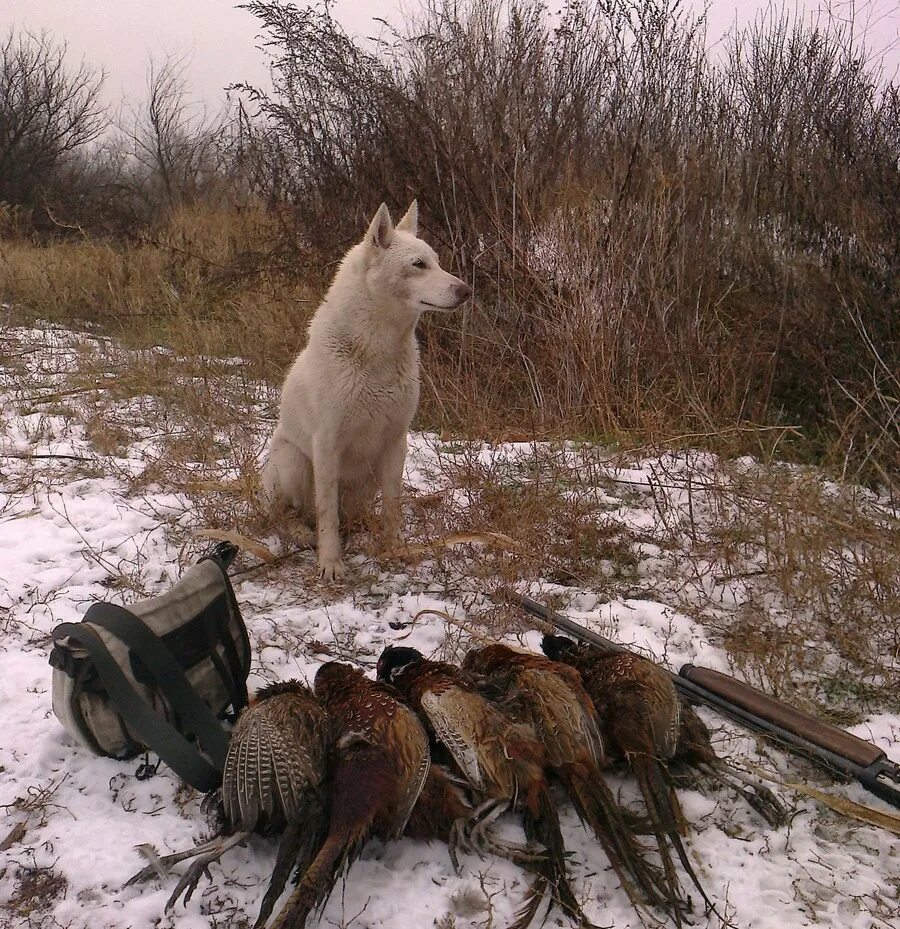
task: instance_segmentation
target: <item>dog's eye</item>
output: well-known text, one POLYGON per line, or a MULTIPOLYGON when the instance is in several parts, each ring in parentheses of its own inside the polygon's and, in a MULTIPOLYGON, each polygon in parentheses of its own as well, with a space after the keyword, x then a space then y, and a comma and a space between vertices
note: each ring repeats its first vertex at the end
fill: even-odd
POLYGON ((417 259, 413 262, 413 266, 420 269, 424 269, 428 266, 425 261, 421 259, 417 259))

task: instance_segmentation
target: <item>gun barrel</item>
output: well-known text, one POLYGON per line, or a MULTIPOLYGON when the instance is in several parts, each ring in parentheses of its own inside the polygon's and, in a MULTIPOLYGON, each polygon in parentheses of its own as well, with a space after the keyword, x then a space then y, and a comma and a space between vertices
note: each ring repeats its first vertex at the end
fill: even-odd
POLYGON ((536 601, 521 595, 506 587, 497 590, 498 596, 521 607, 525 611, 544 620, 553 627, 566 632, 578 639, 593 645, 607 652, 626 653, 630 650, 590 630, 546 606, 536 601))

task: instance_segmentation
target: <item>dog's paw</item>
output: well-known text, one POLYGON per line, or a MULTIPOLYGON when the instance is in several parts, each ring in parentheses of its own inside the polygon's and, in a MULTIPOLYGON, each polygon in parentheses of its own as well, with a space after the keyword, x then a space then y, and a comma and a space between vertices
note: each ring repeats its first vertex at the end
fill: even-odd
POLYGON ((340 557, 334 558, 319 558, 319 573, 321 578, 327 582, 332 582, 340 580, 344 575, 345 571, 343 563, 340 557))
POLYGON ((379 553, 384 557, 389 558, 394 557, 396 553, 402 552, 404 546, 402 537, 398 531, 383 531, 378 538, 377 544, 379 553))

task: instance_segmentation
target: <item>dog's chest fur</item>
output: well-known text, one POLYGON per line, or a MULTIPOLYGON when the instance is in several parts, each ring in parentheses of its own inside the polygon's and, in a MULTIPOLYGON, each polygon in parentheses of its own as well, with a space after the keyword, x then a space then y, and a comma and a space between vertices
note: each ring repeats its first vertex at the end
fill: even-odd
POLYGON ((362 394, 376 397, 382 394, 394 395, 399 390, 404 391, 413 383, 419 383, 419 363, 418 348, 413 336, 408 336, 397 346, 354 332, 336 332, 329 339, 328 350, 337 366, 345 376, 349 388, 362 394))
POLYGON ((385 334, 374 335, 370 332, 336 327, 326 334, 319 349, 326 357, 331 379, 323 385, 333 398, 344 411, 345 425, 369 433, 397 427, 405 430, 415 412, 419 393, 419 355, 417 343, 411 332, 400 339, 391 338, 385 334))

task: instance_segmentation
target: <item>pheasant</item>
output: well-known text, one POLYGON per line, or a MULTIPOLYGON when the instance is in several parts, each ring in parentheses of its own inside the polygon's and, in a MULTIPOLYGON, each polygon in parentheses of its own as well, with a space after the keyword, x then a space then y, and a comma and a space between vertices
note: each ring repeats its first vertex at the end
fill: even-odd
POLYGON ((151 845, 138 846, 140 851, 152 862, 128 881, 126 886, 167 872, 175 863, 195 858, 168 900, 165 909, 169 910, 183 893, 186 904, 209 865, 233 846, 243 843, 255 831, 267 834, 282 832, 276 864, 257 921, 257 927, 266 921, 295 863, 302 867, 314 854, 327 821, 322 789, 328 744, 328 723, 325 711, 306 685, 295 680, 264 687, 238 718, 231 737, 220 790, 207 795, 206 804, 218 801, 225 823, 218 836, 201 846, 161 857, 151 845))
POLYGON ((544 635, 541 648, 549 659, 570 665, 579 671, 585 689, 592 699, 600 720, 606 748, 611 757, 626 761, 635 775, 644 800, 669 886, 676 886, 678 882, 669 846, 674 849, 685 870, 708 906, 713 907, 688 858, 681 836, 687 827, 667 765, 675 754, 681 723, 681 704, 677 691, 666 673, 651 662, 631 653, 606 653, 578 645, 562 636, 544 635))
POLYGON ((600 842, 622 884, 635 904, 639 901, 625 871, 633 878, 648 902, 664 907, 680 922, 682 913, 689 909, 678 883, 671 883, 645 860, 600 770, 605 763, 605 752, 596 711, 577 670, 539 655, 520 652, 500 643, 470 651, 463 662, 462 669, 483 680, 486 693, 492 693, 515 718, 530 721, 546 749, 549 766, 565 787, 581 820, 590 827, 600 842))
POLYGON ((326 835, 317 853, 273 923, 271 929, 303 929, 310 912, 327 901, 340 872, 351 866, 368 838, 375 836, 387 841, 402 834, 426 782, 430 766, 428 738, 416 714, 396 698, 393 688, 368 680, 359 670, 337 662, 328 662, 319 669, 315 679, 315 692, 331 719, 334 742, 328 776, 330 808, 326 835))
MULTIPOLYGON (((462 825, 471 818, 474 809, 457 781, 446 767, 433 759, 421 794, 412 812, 404 834, 411 838, 429 841, 435 839, 445 842, 448 846, 451 861, 455 870, 460 871, 457 849, 464 838, 461 831, 462 825)), ((492 838, 481 843, 482 848, 491 851, 492 847, 492 838)))
MULTIPOLYGON (((695 779, 691 776, 692 772, 722 784, 740 796, 770 825, 777 828, 786 822, 787 812, 783 804, 769 788, 741 770, 736 768, 718 755, 713 747, 709 729, 691 705, 680 695, 680 723, 675 751, 668 763, 671 774, 678 786, 693 786, 695 779)), ((556 642, 548 647, 559 649, 574 650, 583 655, 593 654, 598 656, 607 653, 587 645, 578 645, 565 636, 548 636, 544 639, 556 642)))
MULTIPOLYGON (((566 852, 559 825, 558 815, 545 773, 547 757, 531 726, 517 723, 477 692, 476 688, 459 668, 447 663, 430 661, 414 648, 387 647, 380 656, 377 669, 378 679, 392 683, 411 707, 420 714, 433 738, 446 748, 473 791, 486 799, 471 815, 469 827, 476 836, 507 809, 522 808, 526 837, 541 844, 546 851, 531 865, 538 875, 516 925, 525 927, 534 916, 549 884, 554 901, 582 926, 590 926, 572 890, 565 867, 566 852)), ((509 855, 522 864, 528 858, 509 855)))

